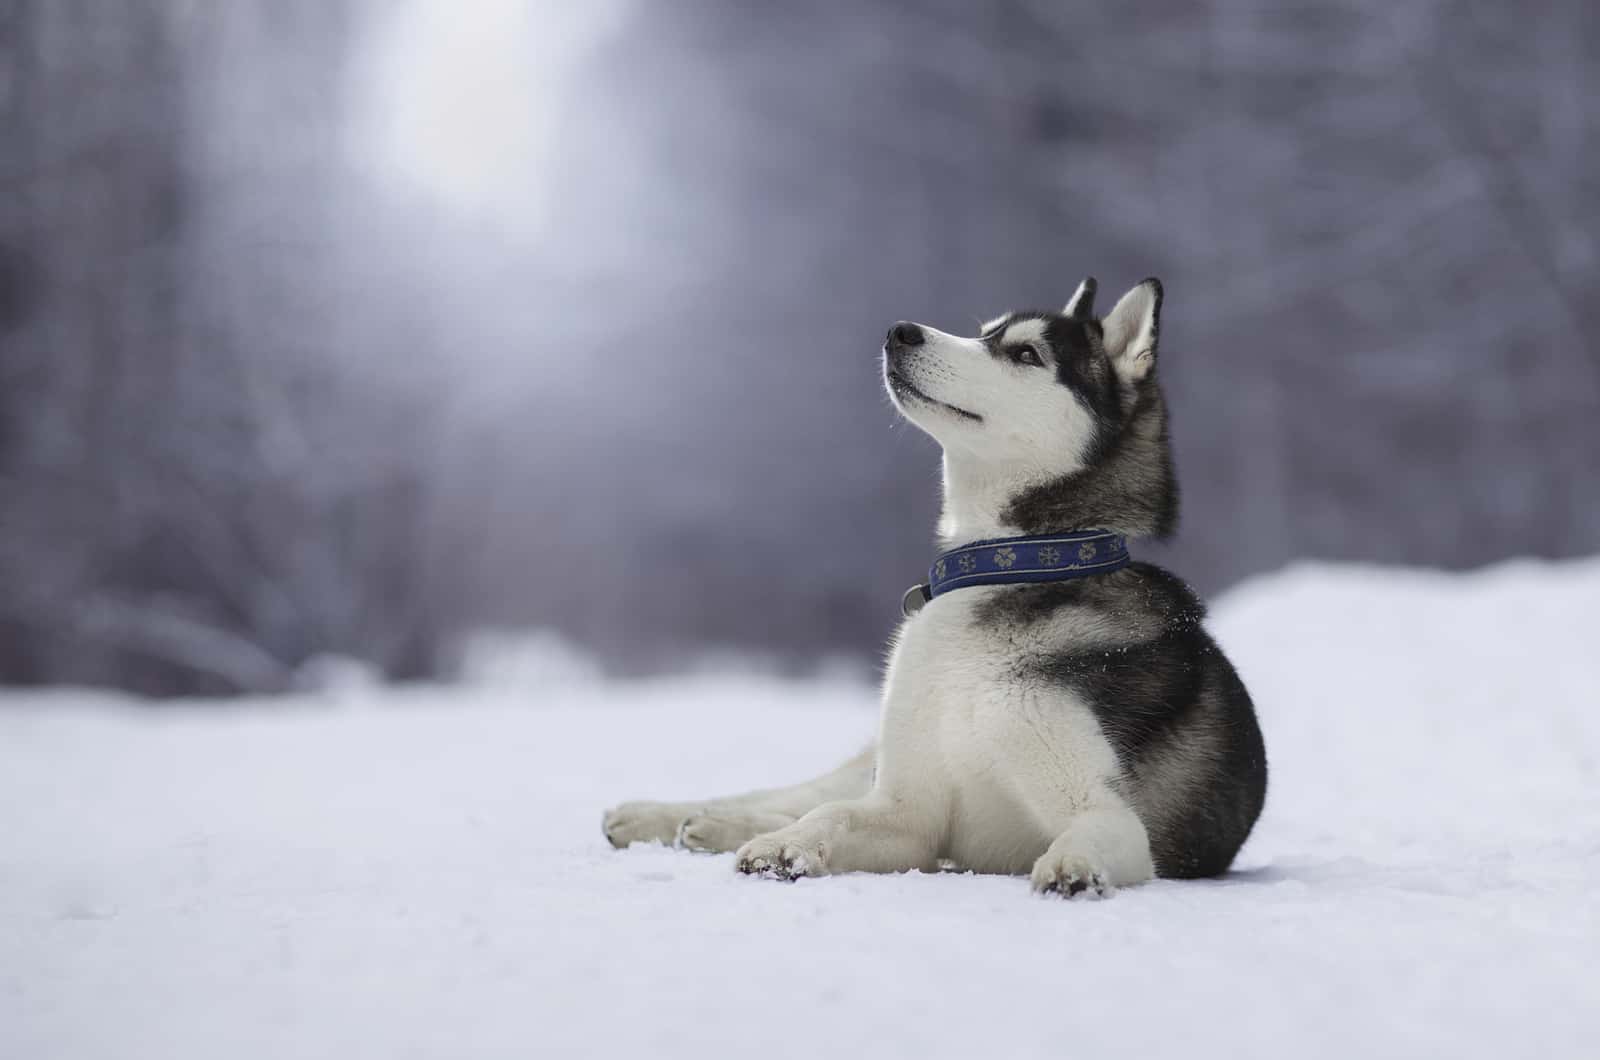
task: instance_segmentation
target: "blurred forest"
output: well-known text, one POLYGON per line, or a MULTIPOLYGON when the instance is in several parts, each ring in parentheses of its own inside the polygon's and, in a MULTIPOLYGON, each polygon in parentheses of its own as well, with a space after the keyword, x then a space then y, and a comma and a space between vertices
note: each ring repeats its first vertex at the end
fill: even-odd
POLYGON ((937 499, 936 449, 893 418, 876 380, 884 327, 902 317, 961 332, 1005 308, 1059 304, 1092 271, 1109 297, 1149 273, 1166 282, 1163 360, 1185 499, 1184 527, 1171 545, 1141 548, 1209 591, 1302 556, 1465 567, 1512 555, 1566 556, 1600 550, 1600 225, 1600 8, 1587 0, 1527 4, 1211 2, 1103 9, 1058 3, 867 0, 773 7, 725 0, 587 5, 354 0, 0 0, 0 682, 102 682, 151 693, 270 691, 293 685, 322 656, 361 658, 395 678, 441 673, 460 634, 481 627, 553 627, 629 671, 668 667, 709 646, 754 650, 797 662, 840 651, 871 658, 928 558, 937 499), (791 572, 790 556, 825 541, 838 551, 830 577, 791 572))

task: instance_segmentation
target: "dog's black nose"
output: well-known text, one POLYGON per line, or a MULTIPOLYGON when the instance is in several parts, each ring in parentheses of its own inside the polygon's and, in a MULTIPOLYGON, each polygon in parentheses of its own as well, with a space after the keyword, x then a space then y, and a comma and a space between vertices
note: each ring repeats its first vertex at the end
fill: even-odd
POLYGON ((885 342, 890 348, 919 346, 924 343, 925 337, 922 330, 917 324, 901 321, 890 328, 885 342))

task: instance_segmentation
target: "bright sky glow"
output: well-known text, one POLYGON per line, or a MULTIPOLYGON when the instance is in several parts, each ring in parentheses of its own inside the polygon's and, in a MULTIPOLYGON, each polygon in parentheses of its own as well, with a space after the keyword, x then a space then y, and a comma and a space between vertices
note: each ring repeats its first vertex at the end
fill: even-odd
POLYGON ((356 132, 360 149, 383 178, 400 180, 471 219, 512 225, 531 235, 539 230, 549 205, 540 193, 577 70, 596 43, 617 24, 624 4, 619 0, 570 5, 532 3, 521 0, 481 0, 461 5, 432 0, 411 0, 390 10, 372 35, 373 45, 357 88, 356 132))

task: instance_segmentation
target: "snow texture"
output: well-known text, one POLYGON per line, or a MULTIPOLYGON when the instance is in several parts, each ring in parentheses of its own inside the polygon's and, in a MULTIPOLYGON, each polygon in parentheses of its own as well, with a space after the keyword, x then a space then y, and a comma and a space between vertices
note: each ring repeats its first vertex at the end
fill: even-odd
POLYGON ((1600 1055, 1600 675, 1595 620, 1600 560, 1556 565, 1517 562, 1470 575, 1305 566, 1243 585, 1216 605, 1212 626, 1248 680, 1262 714, 1274 773, 1267 811, 1233 873, 1215 882, 1155 882, 1091 904, 1031 896, 1026 879, 953 874, 839 877, 784 884, 735 876, 731 856, 700 856, 651 846, 613 852, 599 834, 601 809, 622 799, 723 793, 823 770, 870 737, 874 692, 839 676, 792 682, 749 672, 603 684, 579 666, 521 669, 521 684, 384 690, 355 685, 300 699, 139 709, 105 693, 8 691, 0 701, 0 1057, 33 1060, 114 1058, 673 1056, 761 1055, 1071 1057, 1157 1055, 1267 1057, 1600 1055))

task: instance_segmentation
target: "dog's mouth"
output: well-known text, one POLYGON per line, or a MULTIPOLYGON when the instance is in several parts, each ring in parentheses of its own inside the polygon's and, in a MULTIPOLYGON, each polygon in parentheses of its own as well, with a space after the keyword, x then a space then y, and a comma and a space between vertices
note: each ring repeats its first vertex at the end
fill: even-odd
POLYGON ((984 418, 978 414, 937 399, 927 394, 905 377, 893 363, 888 362, 885 369, 885 377, 892 392, 898 397, 912 399, 922 404, 945 411, 957 417, 971 422, 982 423, 984 418))

